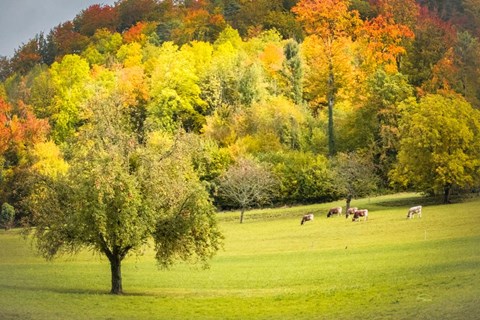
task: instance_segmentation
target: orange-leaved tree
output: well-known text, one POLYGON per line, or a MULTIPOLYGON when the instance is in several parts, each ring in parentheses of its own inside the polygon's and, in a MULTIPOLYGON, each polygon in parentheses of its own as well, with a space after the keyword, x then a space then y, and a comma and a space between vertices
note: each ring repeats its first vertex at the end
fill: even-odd
POLYGON ((334 52, 336 44, 341 40, 352 36, 354 31, 361 23, 358 12, 349 10, 349 2, 346 0, 300 0, 292 10, 297 16, 297 20, 301 22, 307 34, 320 39, 323 45, 321 48, 326 56, 328 72, 327 83, 328 126, 329 155, 334 155, 336 151, 334 132, 333 109, 335 104, 336 94, 338 89, 335 77, 335 71, 334 52))
POLYGON ((25 213, 21 204, 23 195, 27 194, 29 187, 26 178, 30 164, 30 155, 35 144, 44 140, 49 127, 46 120, 37 119, 27 105, 20 102, 15 107, 0 98, 0 203, 7 202, 14 207, 18 217, 22 217, 25 213))
POLYGON ((395 73, 398 69, 399 57, 407 52, 403 43, 405 39, 411 39, 414 37, 414 33, 405 25, 399 24, 395 22, 392 15, 380 15, 370 20, 365 22, 361 31, 362 37, 367 43, 367 55, 374 64, 383 66, 387 72, 395 73))

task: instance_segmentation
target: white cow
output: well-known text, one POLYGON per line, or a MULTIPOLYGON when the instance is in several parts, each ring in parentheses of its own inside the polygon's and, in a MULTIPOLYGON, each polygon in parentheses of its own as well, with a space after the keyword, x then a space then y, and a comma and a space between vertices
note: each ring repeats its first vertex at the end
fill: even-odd
POLYGON ((413 218, 415 214, 418 214, 418 217, 421 218, 422 214, 422 206, 414 206, 409 209, 407 215, 407 219, 409 219, 413 218))
POLYGON ((305 224, 304 223, 304 222, 309 221, 313 221, 314 219, 314 215, 312 214, 307 214, 303 216, 301 221, 301 225, 305 224))
POLYGON ((346 214, 346 218, 350 217, 349 216, 354 214, 357 209, 358 211, 358 208, 356 207, 351 207, 347 210, 346 214))

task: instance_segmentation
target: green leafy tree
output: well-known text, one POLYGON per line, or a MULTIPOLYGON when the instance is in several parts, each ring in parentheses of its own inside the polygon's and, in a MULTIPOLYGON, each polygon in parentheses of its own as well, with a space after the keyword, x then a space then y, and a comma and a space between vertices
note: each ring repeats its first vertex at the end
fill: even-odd
POLYGON ((370 148, 375 153, 374 160, 378 166, 377 171, 386 187, 388 184, 388 173, 396 161, 399 144, 398 119, 400 118, 398 107, 401 102, 413 96, 413 88, 408 82, 406 77, 400 73, 390 74, 380 69, 378 69, 367 81, 368 98, 364 107, 360 108, 354 118, 354 122, 349 125, 353 134, 349 138, 353 142, 352 149, 370 148))
POLYGON ((91 42, 89 46, 83 51, 83 55, 91 64, 106 65, 114 64, 117 51, 122 45, 122 36, 118 33, 109 31, 109 30, 104 28, 102 29, 97 29, 95 33, 91 38, 91 42))
POLYGON ((427 95, 417 103, 413 98, 402 104, 400 124, 400 147, 398 157, 398 163, 391 173, 391 180, 403 186, 410 186, 416 190, 430 193, 443 192, 445 204, 449 202, 452 188, 474 186, 479 182, 480 154, 480 113, 461 97, 456 95, 427 95))
POLYGON ((0 225, 2 225, 6 231, 12 228, 14 223, 15 215, 15 208, 6 202, 2 204, 0 215, 0 225))
POLYGON ((55 89, 52 82, 52 78, 49 69, 45 67, 41 67, 34 76, 31 83, 29 87, 29 96, 25 102, 31 106, 36 116, 40 118, 46 118, 50 117, 52 111, 51 106, 53 103, 53 99, 55 95, 55 89))
POLYGON ((300 149, 304 142, 304 134, 308 114, 305 109, 280 96, 268 99, 265 102, 253 104, 250 108, 245 111, 245 116, 244 120, 237 123, 237 134, 244 136, 250 136, 258 139, 258 152, 265 151, 268 146, 274 141, 278 141, 286 149, 300 149), (265 142, 265 137, 271 138, 265 142))
POLYGON ((463 4, 465 9, 466 16, 468 17, 469 15, 473 29, 474 29, 476 26, 477 30, 480 25, 480 1, 478 0, 463 0, 463 4))
POLYGON ((458 39, 455 49, 456 57, 456 62, 459 72, 459 79, 460 79, 457 92, 462 94, 473 106, 478 107, 480 106, 480 70, 480 44, 477 37, 472 36, 469 32, 462 32, 457 35, 458 39))
POLYGON ((334 181, 331 172, 328 168, 328 159, 322 155, 316 155, 310 152, 294 151, 284 151, 264 155, 265 160, 273 164, 273 171, 278 178, 279 182, 278 193, 277 198, 278 202, 297 203, 310 203, 327 202, 338 198, 334 186, 334 181))
POLYGON ((138 252, 153 239, 156 259, 161 267, 168 267, 177 260, 206 262, 221 246, 222 237, 216 225, 214 208, 208 194, 193 168, 191 150, 186 135, 173 139, 160 134, 152 134, 145 145, 140 144, 131 133, 128 115, 118 99, 100 94, 91 101, 91 117, 81 130, 66 174, 53 179, 45 176, 37 182, 36 191, 29 197, 29 203, 34 213, 31 222, 35 243, 39 251, 45 258, 50 259, 63 253, 74 253, 86 247, 107 257, 111 268, 111 294, 123 294, 121 262, 129 253, 138 252))
POLYGON ((285 58, 281 72, 285 79, 288 85, 288 91, 286 95, 292 98, 293 101, 297 104, 301 104, 303 100, 302 93, 303 90, 302 81, 304 73, 302 62, 300 55, 300 49, 299 45, 295 40, 291 39, 292 40, 287 41, 284 47, 284 52, 285 58))
POLYGON ((260 100, 264 97, 265 91, 264 75, 259 59, 257 58, 258 52, 248 53, 246 47, 249 45, 255 46, 255 43, 251 43, 243 42, 236 30, 230 27, 226 27, 220 34, 214 45, 214 50, 211 63, 212 66, 209 79, 212 85, 211 89, 215 90, 215 94, 219 93, 220 99, 219 103, 235 107, 249 106, 252 103, 260 100))
POLYGON ((9 59, 5 56, 0 56, 0 82, 3 82, 13 73, 11 60, 9 59))
POLYGON ((281 34, 284 39, 292 39, 301 40, 304 35, 301 26, 295 18, 294 14, 290 11, 291 7, 286 10, 275 10, 269 11, 265 18, 264 25, 265 30, 275 29, 281 34))
POLYGON ((335 187, 338 193, 346 199, 346 209, 350 208, 351 200, 355 198, 368 196, 377 190, 379 180, 375 173, 375 168, 370 156, 354 152, 349 153, 338 153, 333 162, 333 168, 335 179, 335 187))

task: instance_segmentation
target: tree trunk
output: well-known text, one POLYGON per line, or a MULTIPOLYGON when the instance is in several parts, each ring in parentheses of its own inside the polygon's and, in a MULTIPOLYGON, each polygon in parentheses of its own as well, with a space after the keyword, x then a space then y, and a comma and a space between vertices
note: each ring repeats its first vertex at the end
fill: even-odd
POLYGON ((352 198, 353 197, 349 195, 348 194, 346 198, 346 202, 345 217, 348 218, 349 216, 348 211, 350 207, 352 198))
POLYGON ((450 203, 450 199, 451 187, 452 185, 449 183, 444 186, 444 204, 448 204, 450 203))
POLYGON ((351 202, 352 198, 351 196, 347 196, 346 199, 346 210, 347 212, 350 207, 351 202))
POLYGON ((121 270, 121 263, 127 254, 132 248, 131 244, 123 248, 115 245, 111 249, 104 237, 100 232, 98 235, 98 239, 100 243, 102 252, 106 255, 109 260, 111 268, 111 289, 110 293, 119 295, 123 293, 122 279, 121 270))
POLYGON ((243 208, 241 208, 240 221, 240 223, 243 223, 244 215, 244 213, 245 209, 243 208))
POLYGON ((109 257, 110 261, 111 271, 111 294, 116 294, 118 295, 123 294, 122 280, 121 269, 121 263, 122 259, 121 259, 120 255, 114 255, 111 257, 109 257))
POLYGON ((328 88, 327 96, 328 104, 328 136, 329 156, 334 156, 336 152, 334 129, 333 110, 335 102, 335 80, 333 68, 333 62, 330 60, 329 65, 328 88))

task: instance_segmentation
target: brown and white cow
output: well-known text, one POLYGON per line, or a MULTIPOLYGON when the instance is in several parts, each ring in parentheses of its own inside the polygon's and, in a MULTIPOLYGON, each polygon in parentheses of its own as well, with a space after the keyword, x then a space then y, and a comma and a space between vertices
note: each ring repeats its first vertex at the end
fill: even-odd
POLYGON ((358 210, 358 209, 354 211, 354 215, 353 216, 352 221, 359 221, 360 219, 360 217, 364 217, 364 220, 367 221, 368 219, 368 210, 366 209, 362 209, 358 210))
POLYGON ((348 207, 346 214, 346 218, 350 217, 349 216, 354 214, 355 210, 359 210, 358 209, 357 207, 350 207, 349 209, 348 207))
POLYGON ((413 218, 416 213, 420 219, 422 216, 422 206, 414 206, 409 209, 407 215, 407 219, 409 219, 413 218))
POLYGON ((327 214, 327 218, 333 215, 338 215, 339 217, 342 213, 342 207, 334 207, 329 210, 327 214))
POLYGON ((307 214, 303 216, 301 221, 301 225, 305 224, 304 223, 304 222, 309 221, 315 220, 314 219, 314 215, 312 214, 307 214))

